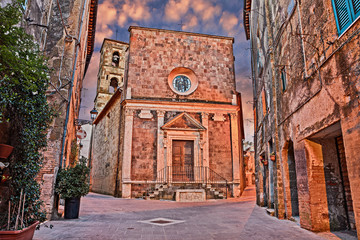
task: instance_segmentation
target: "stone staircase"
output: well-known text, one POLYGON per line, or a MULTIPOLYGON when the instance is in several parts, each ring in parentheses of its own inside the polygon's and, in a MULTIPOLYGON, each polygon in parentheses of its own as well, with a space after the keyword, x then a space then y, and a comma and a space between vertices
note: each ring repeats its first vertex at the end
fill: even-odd
MULTIPOLYGON (((156 184, 148 187, 147 191, 136 195, 139 197, 150 200, 175 200, 176 190, 181 189, 204 189, 206 193, 206 199, 225 199, 230 196, 226 196, 226 186, 222 187, 224 188, 215 187, 214 184, 189 183, 173 183, 168 185, 169 184, 165 183, 161 184, 156 184)), ((230 190, 227 194, 229 195, 230 190)))

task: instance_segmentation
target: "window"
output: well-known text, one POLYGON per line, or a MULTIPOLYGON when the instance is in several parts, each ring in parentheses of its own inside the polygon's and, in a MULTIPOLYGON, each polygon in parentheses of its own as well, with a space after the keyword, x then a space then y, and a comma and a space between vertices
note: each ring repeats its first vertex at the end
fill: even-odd
POLYGON ((120 57, 118 52, 114 52, 113 54, 112 61, 112 66, 117 67, 119 66, 119 61, 120 57))
POLYGON ((117 91, 118 85, 118 79, 114 77, 112 79, 111 77, 109 89, 109 93, 115 93, 116 89, 117 91))
POLYGON ((339 35, 343 33, 360 15, 360 0, 332 0, 335 18, 339 35))
POLYGON ((191 83, 190 79, 186 76, 182 75, 177 75, 173 80, 173 87, 179 92, 183 93, 187 92, 190 88, 191 87, 191 83))
POLYGON ((282 67, 281 74, 282 88, 283 92, 286 90, 287 84, 286 76, 285 67, 283 69, 282 67))

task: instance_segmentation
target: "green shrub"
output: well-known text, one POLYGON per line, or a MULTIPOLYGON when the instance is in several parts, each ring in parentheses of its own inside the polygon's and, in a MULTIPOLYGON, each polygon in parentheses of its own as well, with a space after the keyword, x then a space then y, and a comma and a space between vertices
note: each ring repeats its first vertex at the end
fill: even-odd
MULTIPOLYGON (((52 119, 53 112, 48 104, 46 97, 46 93, 49 82, 49 70, 45 59, 31 36, 25 33, 24 29, 20 27, 20 23, 22 15, 22 5, 24 1, 13 0, 11 3, 0 9, 0 115, 3 121, 8 121, 10 128, 10 133, 8 143, 15 148, 10 159, 9 171, 11 177, 9 186, 10 190, 10 199, 12 206, 12 210, 19 205, 20 193, 22 189, 26 195, 24 213, 24 225, 28 226, 35 221, 45 219, 45 213, 42 211, 40 197, 40 185, 35 179, 41 167, 43 157, 42 152, 46 146, 47 142, 47 130, 52 119)), ((7 225, 7 220, 8 212, 0 214, 0 220, 1 228, 7 225)), ((10 224, 11 228, 14 226, 15 218, 15 214, 11 214, 11 220, 10 224)))
POLYGON ((65 199, 68 198, 85 196, 89 191, 90 184, 89 183, 89 178, 90 168, 86 164, 86 158, 82 157, 78 163, 73 167, 68 167, 64 169, 60 169, 58 174, 56 183, 55 192, 65 199))

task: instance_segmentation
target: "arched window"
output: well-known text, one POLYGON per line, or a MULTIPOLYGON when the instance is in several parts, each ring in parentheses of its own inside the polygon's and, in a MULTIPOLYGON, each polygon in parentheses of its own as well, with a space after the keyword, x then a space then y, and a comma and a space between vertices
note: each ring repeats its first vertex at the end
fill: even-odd
POLYGON ((111 77, 109 89, 109 93, 113 93, 117 90, 118 86, 118 79, 114 77, 112 79, 111 77))
POLYGON ((112 58, 112 66, 117 67, 119 66, 119 58, 120 60, 119 52, 114 52, 112 58))

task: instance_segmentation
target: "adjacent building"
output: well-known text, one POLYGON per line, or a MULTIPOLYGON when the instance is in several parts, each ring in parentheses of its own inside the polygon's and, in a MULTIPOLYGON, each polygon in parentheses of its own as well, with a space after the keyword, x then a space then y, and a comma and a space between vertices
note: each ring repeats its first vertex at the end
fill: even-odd
POLYGON ((246 0, 244 7, 244 24, 247 38, 251 40, 252 72, 254 95, 256 177, 257 201, 259 205, 274 208, 277 218, 299 218, 301 227, 314 231, 322 231, 352 229, 357 229, 360 238, 360 191, 358 187, 360 183, 360 98, 360 63, 359 59, 360 29, 360 2, 356 0, 347 0, 335 1, 329 0, 299 1, 291 0, 269 1, 246 0), (276 155, 274 161, 270 159, 272 153, 276 155))
POLYGON ((176 185, 180 188, 208 188, 213 190, 213 195, 225 197, 230 196, 238 197, 245 186, 245 179, 242 149, 243 130, 240 94, 236 93, 234 67, 233 38, 185 32, 138 27, 129 27, 130 39, 129 44, 105 38, 102 49, 98 80, 98 94, 94 103, 100 113, 94 122, 95 126, 92 153, 92 191, 128 198, 146 196, 152 188, 155 192, 149 196, 159 194, 158 190, 176 185), (215 191, 215 184, 221 185, 220 191, 215 191), (110 96, 109 100, 104 96, 110 96))
POLYGON ((47 149, 44 153, 44 160, 43 165, 38 176, 38 180, 42 182, 41 189, 41 198, 44 202, 48 218, 54 211, 54 184, 57 171, 61 167, 68 166, 73 158, 71 155, 71 149, 76 143, 76 132, 79 124, 78 117, 81 99, 81 94, 82 82, 91 58, 94 46, 96 18, 97 10, 97 0, 75 0, 53 1, 49 0, 43 1, 28 0, 26 3, 26 10, 24 16, 23 26, 27 32, 33 36, 48 59, 48 65, 51 70, 50 75, 50 84, 47 94, 49 103, 52 105, 56 115, 49 130, 48 137, 48 145, 47 149))

